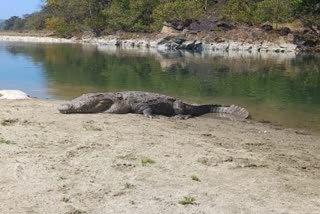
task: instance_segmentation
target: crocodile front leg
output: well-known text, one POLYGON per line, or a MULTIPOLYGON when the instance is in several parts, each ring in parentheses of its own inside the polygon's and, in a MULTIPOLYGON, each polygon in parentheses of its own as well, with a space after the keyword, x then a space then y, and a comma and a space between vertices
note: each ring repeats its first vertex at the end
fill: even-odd
POLYGON ((124 102, 117 102, 113 103, 109 109, 104 112, 106 113, 121 114, 125 114, 131 112, 131 106, 124 102))

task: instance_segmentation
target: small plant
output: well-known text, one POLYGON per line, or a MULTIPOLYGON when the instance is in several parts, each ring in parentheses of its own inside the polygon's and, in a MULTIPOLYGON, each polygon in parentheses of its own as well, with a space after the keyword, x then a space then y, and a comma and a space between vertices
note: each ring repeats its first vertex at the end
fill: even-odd
POLYGON ((202 180, 198 179, 200 178, 195 175, 192 175, 191 178, 194 182, 195 181, 200 182, 202 180))
POLYGON ((125 183, 125 189, 132 189, 136 186, 130 183, 125 183))
POLYGON ((142 159, 141 162, 142 166, 148 166, 146 165, 150 164, 148 165, 155 164, 155 161, 149 158, 145 158, 147 159, 142 159))
POLYGON ((188 196, 184 196, 186 197, 182 197, 184 198, 178 202, 179 204, 184 205, 194 205, 196 200, 194 197, 188 196))
POLYGON ((98 127, 96 127, 92 125, 83 125, 83 128, 87 131, 102 131, 102 129, 98 127))
POLYGON ((63 196, 62 201, 66 203, 70 202, 70 199, 66 197, 64 197, 63 196))
POLYGON ((5 119, 7 120, 2 120, 1 123, 2 126, 10 126, 18 122, 18 119, 5 119))
POLYGON ((10 144, 14 144, 14 143, 8 140, 6 140, 2 138, 0 138, 0 144, 8 144, 6 145, 10 144))

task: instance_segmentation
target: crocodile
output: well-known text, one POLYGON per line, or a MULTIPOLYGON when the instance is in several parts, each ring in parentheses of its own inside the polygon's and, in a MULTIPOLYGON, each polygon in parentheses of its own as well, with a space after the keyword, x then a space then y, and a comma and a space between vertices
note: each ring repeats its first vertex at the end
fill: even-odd
POLYGON ((198 116, 209 113, 221 113, 233 115, 244 120, 249 117, 249 112, 244 108, 234 105, 204 104, 189 104, 173 97, 155 93, 138 91, 127 91, 123 92, 114 92, 92 93, 84 94, 77 98, 61 105, 57 108, 62 114, 83 113, 107 113, 122 114, 131 113, 142 114, 147 117, 152 118, 156 115, 171 116, 181 119, 189 119, 187 118, 198 116))

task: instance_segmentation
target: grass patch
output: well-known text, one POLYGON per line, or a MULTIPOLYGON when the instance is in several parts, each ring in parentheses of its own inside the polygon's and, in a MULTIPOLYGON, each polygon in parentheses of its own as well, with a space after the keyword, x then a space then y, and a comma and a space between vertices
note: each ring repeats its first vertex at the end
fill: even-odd
POLYGON ((196 200, 194 197, 188 196, 184 196, 186 197, 182 197, 184 198, 178 202, 179 204, 184 205, 194 205, 196 200))
POLYGON ((16 144, 11 141, 7 140, 6 140, 2 138, 0 138, 0 144, 8 144, 6 145, 12 144, 16 144))
POLYGON ((87 131, 102 131, 102 128, 97 127, 92 125, 83 125, 83 128, 87 131))
POLYGON ((192 175, 191 178, 194 182, 195 181, 200 182, 201 181, 198 176, 194 175, 192 175))
POLYGON ((135 185, 129 183, 125 183, 125 184, 124 188, 127 189, 131 189, 135 188, 135 185))
POLYGON ((146 159, 142 159, 141 162, 142 166, 146 166, 149 165, 157 163, 153 160, 149 158, 144 158, 146 159))
POLYGON ((2 126, 11 126, 18 122, 18 119, 5 119, 7 120, 2 120, 1 123, 2 126))

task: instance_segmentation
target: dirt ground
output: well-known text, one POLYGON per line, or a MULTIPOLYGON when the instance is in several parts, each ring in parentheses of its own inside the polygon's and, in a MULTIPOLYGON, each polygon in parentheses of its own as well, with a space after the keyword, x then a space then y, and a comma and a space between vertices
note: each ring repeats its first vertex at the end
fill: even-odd
POLYGON ((88 115, 61 115, 55 108, 63 101, 33 99, 20 101, 0 100, 0 213, 75 213, 124 213, 128 214, 143 213, 147 214, 182 213, 207 214, 258 213, 320 213, 320 137, 297 131, 267 124, 261 124, 250 121, 244 122, 201 117, 184 120, 162 117, 152 120, 139 115, 128 114, 124 115, 96 114, 88 115))

